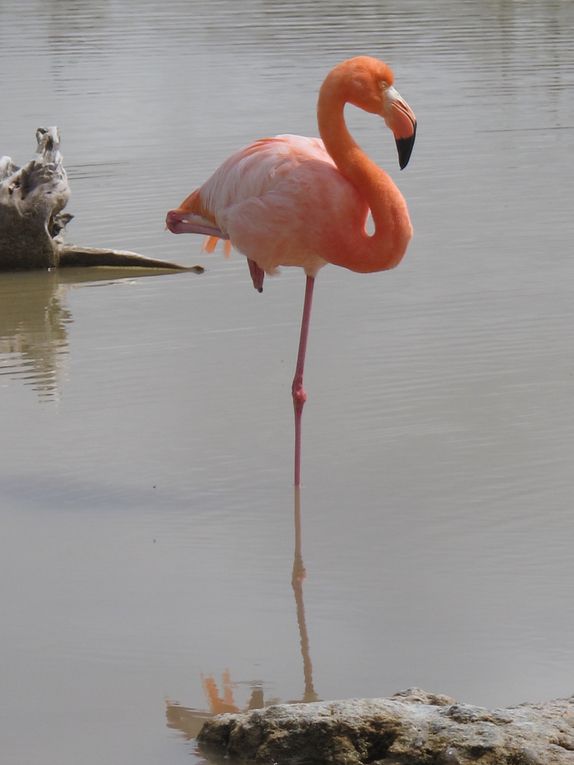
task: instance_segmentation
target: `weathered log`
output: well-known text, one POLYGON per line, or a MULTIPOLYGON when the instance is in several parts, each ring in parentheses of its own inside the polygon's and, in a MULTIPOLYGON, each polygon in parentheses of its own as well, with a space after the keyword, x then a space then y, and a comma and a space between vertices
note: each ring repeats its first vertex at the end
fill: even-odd
POLYGON ((318 765, 441 765, 572 765, 574 761, 574 697, 540 704, 527 704, 491 710, 467 704, 459 704, 449 697, 412 689, 386 699, 354 700, 273 706, 243 714, 225 714, 207 721, 198 736, 198 743, 203 753, 223 758, 228 763, 233 761, 261 765, 268 763, 318 765))
POLYGON ((149 258, 130 251, 101 248, 80 247, 75 245, 62 244, 58 249, 59 267, 87 267, 100 266, 118 268, 139 268, 169 270, 182 270, 203 273, 204 268, 198 265, 187 267, 157 259, 149 258))
POLYGON ((60 150, 60 139, 57 127, 36 129, 37 157, 21 168, 17 167, 8 155, 0 158, 0 271, 8 271, 77 266, 103 266, 204 272, 201 266, 188 267, 122 250, 82 247, 63 243, 63 236, 66 225, 74 216, 63 212, 70 198, 70 189, 60 150))

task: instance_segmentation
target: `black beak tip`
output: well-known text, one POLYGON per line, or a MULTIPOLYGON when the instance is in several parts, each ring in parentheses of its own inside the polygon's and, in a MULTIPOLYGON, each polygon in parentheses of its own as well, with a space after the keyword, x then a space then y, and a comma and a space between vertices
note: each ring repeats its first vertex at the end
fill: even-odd
POLYGON ((407 138, 396 139, 396 143, 398 154, 400 170, 404 169, 408 163, 414 146, 416 134, 416 121, 413 126, 413 134, 407 138))

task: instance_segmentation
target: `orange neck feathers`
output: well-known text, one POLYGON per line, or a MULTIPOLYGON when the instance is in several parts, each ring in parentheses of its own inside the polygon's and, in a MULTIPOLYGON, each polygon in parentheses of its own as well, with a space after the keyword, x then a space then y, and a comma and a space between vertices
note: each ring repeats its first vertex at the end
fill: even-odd
MULTIPOLYGON (((344 108, 346 103, 356 103, 353 92, 353 80, 345 75, 345 63, 334 69, 326 78, 320 90, 317 110, 319 131, 326 148, 342 175, 350 181, 366 202, 371 212, 375 226, 374 234, 370 236, 364 229, 348 231, 348 247, 339 247, 326 255, 329 262, 358 272, 373 272, 393 268, 401 261, 412 235, 412 228, 405 200, 392 179, 367 156, 350 135, 344 119, 344 108)), ((392 82, 392 73, 388 71, 392 82)))

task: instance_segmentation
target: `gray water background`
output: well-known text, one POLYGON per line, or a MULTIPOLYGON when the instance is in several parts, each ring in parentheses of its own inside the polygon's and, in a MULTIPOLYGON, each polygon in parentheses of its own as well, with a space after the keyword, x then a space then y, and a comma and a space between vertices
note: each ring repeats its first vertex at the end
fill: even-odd
POLYGON ((61 0, 0 0, 0 152, 22 163, 32 156, 36 126, 58 124, 73 194, 68 239, 83 244, 120 247, 207 268, 205 274, 134 275, 87 271, 0 275, 0 515, 1 647, 0 744, 3 765, 170 764, 193 762, 193 727, 210 708, 201 681, 229 671, 236 707, 246 706, 253 691, 267 701, 383 695, 414 685, 483 705, 503 705, 573 693, 574 485, 574 179, 574 3, 562 0, 330 2, 61 0), (379 119, 348 110, 349 125, 360 144, 393 175, 408 201, 416 236, 400 269, 366 277, 328 266, 318 278, 306 373, 301 540, 307 576, 293 598, 292 379, 303 294, 303 274, 289 268, 255 294, 242 256, 205 255, 199 237, 175 237, 164 230, 164 216, 233 150, 258 137, 286 132, 316 135, 315 102, 321 79, 339 59, 365 53, 385 58, 395 69, 397 87, 418 115, 419 131, 410 166, 399 173, 392 137, 379 119))

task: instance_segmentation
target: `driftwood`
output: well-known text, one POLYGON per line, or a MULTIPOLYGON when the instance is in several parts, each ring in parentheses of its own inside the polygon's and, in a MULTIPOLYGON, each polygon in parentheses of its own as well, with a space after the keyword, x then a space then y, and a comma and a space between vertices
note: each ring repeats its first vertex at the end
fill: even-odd
POLYGON ((186 267, 173 263, 145 257, 129 251, 75 246, 63 242, 64 229, 73 216, 63 211, 69 200, 70 190, 61 152, 58 127, 40 128, 36 131, 37 147, 37 157, 21 168, 17 167, 8 156, 0 157, 0 271, 8 271, 77 266, 103 266, 204 272, 201 266, 186 267))

